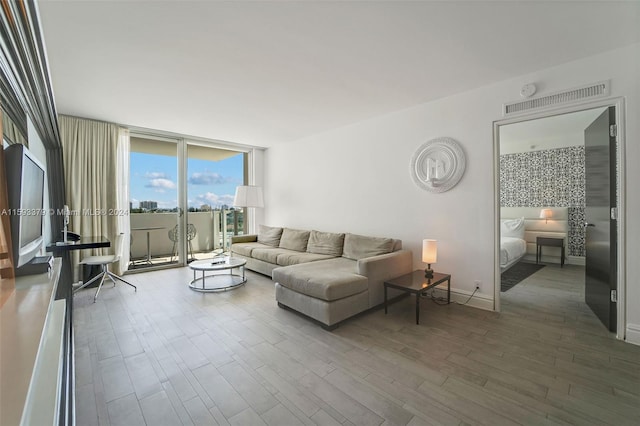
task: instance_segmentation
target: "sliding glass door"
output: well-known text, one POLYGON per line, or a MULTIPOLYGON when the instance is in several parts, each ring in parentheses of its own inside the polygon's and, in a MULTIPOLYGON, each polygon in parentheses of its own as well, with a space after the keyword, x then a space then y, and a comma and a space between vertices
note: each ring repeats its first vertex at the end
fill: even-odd
POLYGON ((244 210, 233 208, 233 200, 236 186, 246 183, 248 154, 239 151, 215 147, 207 143, 168 138, 131 132, 130 182, 130 215, 131 235, 129 271, 185 265, 192 260, 210 257, 215 253, 229 250, 230 236, 244 233, 246 228, 244 210))
POLYGON ((130 139, 131 143, 130 170, 130 215, 131 237, 129 270, 162 266, 184 264, 184 256, 181 252, 182 245, 179 238, 180 218, 184 211, 180 204, 180 151, 181 141, 158 137, 132 134, 130 139))
POLYGON ((245 183, 245 162, 248 154, 233 150, 217 148, 189 141, 187 145, 187 235, 188 239, 187 243, 188 259, 196 259, 210 257, 213 252, 219 253, 228 251, 231 236, 244 233, 244 211, 233 207, 235 188, 245 183))

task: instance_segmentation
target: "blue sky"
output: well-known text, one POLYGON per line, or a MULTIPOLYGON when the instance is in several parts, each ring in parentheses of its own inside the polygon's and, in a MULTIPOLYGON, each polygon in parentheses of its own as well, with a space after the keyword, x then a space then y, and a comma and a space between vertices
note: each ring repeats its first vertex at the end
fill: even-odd
MULTIPOLYGON (((236 186, 243 184, 243 153, 238 154, 220 161, 211 161, 189 158, 187 167, 189 207, 199 207, 206 203, 214 208, 223 205, 232 206, 236 186)), ((138 208, 140 201, 158 201, 158 208, 172 208, 177 207, 178 182, 177 175, 177 157, 131 152, 130 163, 130 200, 134 208, 138 208)))

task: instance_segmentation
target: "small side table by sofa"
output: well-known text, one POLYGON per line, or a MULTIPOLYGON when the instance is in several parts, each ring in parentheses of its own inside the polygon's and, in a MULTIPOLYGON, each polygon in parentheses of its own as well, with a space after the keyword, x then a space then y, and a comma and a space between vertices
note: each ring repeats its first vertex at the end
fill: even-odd
POLYGON ((542 260, 542 246, 561 247, 561 268, 564 264, 565 255, 564 238, 542 237, 538 236, 536 239, 536 264, 542 260))
POLYGON ((419 324, 419 310, 420 296, 428 290, 446 281, 447 283, 447 303, 450 303, 450 287, 451 275, 435 272, 433 274, 433 278, 425 278, 425 270, 416 270, 411 273, 403 275, 399 277, 384 281, 384 302, 385 314, 387 314, 387 289, 390 288, 401 290, 416 296, 416 324, 419 324))

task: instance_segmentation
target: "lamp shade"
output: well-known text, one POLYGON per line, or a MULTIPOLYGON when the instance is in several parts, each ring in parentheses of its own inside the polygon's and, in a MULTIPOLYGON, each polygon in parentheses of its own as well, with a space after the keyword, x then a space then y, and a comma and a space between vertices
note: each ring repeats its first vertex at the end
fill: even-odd
POLYGON ((553 216, 553 212, 552 209, 542 209, 540 212, 540 218, 543 219, 548 219, 552 217, 553 216))
POLYGON ((436 263, 437 259, 437 240, 431 239, 424 239, 422 247, 422 262, 429 264, 436 263))
POLYGON ((234 199, 234 206, 239 207, 264 207, 263 196, 262 188, 257 186, 237 186, 234 199))

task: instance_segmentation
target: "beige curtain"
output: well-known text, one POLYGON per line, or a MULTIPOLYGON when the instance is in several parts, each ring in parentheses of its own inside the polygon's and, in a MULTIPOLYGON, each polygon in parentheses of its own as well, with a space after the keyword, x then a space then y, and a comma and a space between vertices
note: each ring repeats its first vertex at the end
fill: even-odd
POLYGON ((124 252, 120 261, 115 266, 115 273, 122 274, 127 268, 129 255, 128 186, 128 162, 129 140, 128 131, 115 124, 67 116, 59 116, 59 125, 63 150, 66 196, 66 202, 72 212, 69 229, 83 236, 104 236, 112 242, 112 248, 89 251, 72 251, 72 266, 74 273, 74 282, 81 278, 78 263, 82 256, 113 253, 117 248, 113 246, 119 233, 125 233, 124 252))
POLYGON ((26 138, 15 123, 9 118, 8 114, 3 113, 2 118, 2 134, 3 138, 6 138, 9 144, 19 143, 24 145, 28 148, 28 142, 26 138))

